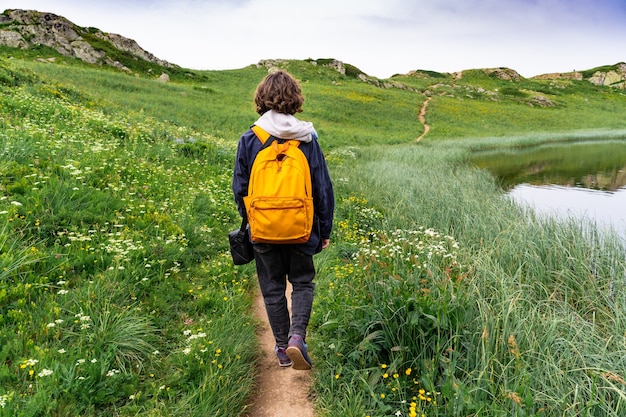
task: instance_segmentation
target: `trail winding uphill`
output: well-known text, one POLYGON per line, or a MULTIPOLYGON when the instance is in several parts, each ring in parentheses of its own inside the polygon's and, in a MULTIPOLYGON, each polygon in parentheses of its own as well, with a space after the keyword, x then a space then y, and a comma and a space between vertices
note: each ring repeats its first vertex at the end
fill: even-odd
POLYGON ((427 107, 432 97, 428 97, 424 102, 421 107, 418 117, 419 122, 423 125, 423 132, 416 140, 416 142, 420 142, 422 138, 426 136, 430 129, 430 125, 426 124, 425 116, 427 107))

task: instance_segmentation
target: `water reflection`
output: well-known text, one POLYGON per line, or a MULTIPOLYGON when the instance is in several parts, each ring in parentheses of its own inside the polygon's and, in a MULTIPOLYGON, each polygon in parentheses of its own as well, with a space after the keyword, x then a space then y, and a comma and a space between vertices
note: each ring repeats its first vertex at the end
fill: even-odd
POLYGON ((584 218, 614 228, 626 239, 626 140, 619 141, 593 142, 574 144, 554 145, 479 154, 472 158, 472 162, 477 166, 490 170, 501 182, 502 186, 515 201, 529 205, 537 212, 564 217, 584 218))
POLYGON ((574 187, 578 187, 608 191, 615 191, 626 186, 626 140, 620 141, 592 142, 534 147, 526 149, 517 149, 495 152, 483 153, 473 156, 472 161, 475 165, 490 170, 502 182, 503 188, 508 189, 522 183, 537 185, 553 184, 574 187))
POLYGON ((516 201, 533 207, 536 212, 544 214, 554 215, 558 217, 588 219, 595 222, 600 226, 612 227, 626 238, 626 188, 620 188, 613 192, 605 192, 583 188, 578 188, 558 186, 536 186, 525 184, 520 184, 509 190, 508 195, 516 201))

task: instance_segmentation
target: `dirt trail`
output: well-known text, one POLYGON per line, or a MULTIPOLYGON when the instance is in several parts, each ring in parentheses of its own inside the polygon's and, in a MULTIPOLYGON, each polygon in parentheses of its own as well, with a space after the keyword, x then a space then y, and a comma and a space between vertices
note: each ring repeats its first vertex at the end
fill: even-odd
POLYGON ((424 102, 420 110, 418 117, 418 119, 423 126, 424 126, 424 130, 422 134, 416 139, 416 142, 420 142, 423 137, 429 132, 430 128, 430 126, 426 123, 425 119, 426 109, 428 105, 428 104, 432 97, 428 97, 424 102))
MULTIPOLYGON (((258 336, 262 351, 259 366, 259 374, 257 378, 257 385, 251 402, 248 406, 248 417, 282 417, 291 415, 301 417, 314 417, 314 409, 309 396, 311 381, 311 371, 296 371, 289 367, 285 368, 279 366, 274 350, 275 342, 268 322, 262 295, 259 291, 255 299, 254 308, 255 315, 263 325, 258 336)), ((291 287, 288 283, 287 297, 290 310, 291 308, 291 287)))

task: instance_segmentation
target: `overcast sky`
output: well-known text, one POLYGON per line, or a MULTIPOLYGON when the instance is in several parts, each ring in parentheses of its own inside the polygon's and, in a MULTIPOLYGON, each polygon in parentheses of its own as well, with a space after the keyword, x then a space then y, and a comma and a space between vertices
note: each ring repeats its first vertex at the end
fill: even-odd
POLYGON ((367 74, 381 78, 418 69, 446 72, 489 67, 510 67, 526 77, 552 72, 568 72, 626 61, 626 0, 4 0, 2 9, 30 9, 58 14, 83 27, 93 27, 133 39, 143 48, 160 58, 189 69, 230 69, 241 68, 265 59, 335 58, 358 67, 367 74))

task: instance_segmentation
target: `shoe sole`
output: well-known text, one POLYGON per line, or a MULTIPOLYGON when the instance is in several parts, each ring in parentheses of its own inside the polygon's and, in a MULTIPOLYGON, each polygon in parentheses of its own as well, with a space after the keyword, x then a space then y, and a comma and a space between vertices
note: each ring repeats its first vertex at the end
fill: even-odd
POLYGON ((312 367, 310 363, 305 359, 300 349, 292 346, 287 348, 286 351, 287 354, 292 361, 292 368, 296 370, 310 370, 312 367))
POLYGON ((282 362, 279 361, 279 366, 282 367, 288 367, 292 366, 292 364, 293 362, 286 363, 282 362))

